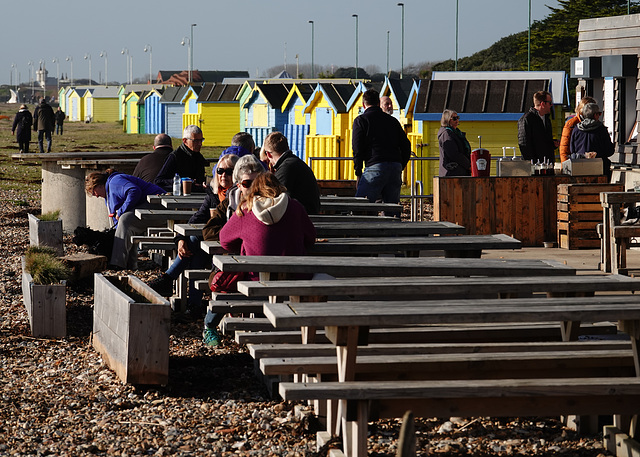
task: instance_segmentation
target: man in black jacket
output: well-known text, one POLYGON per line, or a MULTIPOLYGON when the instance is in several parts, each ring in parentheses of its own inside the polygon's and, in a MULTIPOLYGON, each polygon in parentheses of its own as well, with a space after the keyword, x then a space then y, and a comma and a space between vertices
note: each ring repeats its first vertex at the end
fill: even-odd
POLYGON ((33 129, 38 132, 38 139, 39 149, 41 153, 44 153, 43 141, 45 136, 47 140, 47 152, 51 152, 52 138, 52 133, 55 127, 55 114, 51 106, 47 103, 44 97, 40 99, 40 104, 35 109, 33 117, 33 129))
POLYGON ((549 114, 553 107, 553 102, 552 95, 546 91, 539 91, 533 94, 533 100, 534 106, 518 120, 518 139, 519 147, 523 159, 542 163, 546 161, 550 163, 555 163, 555 150, 559 145, 559 141, 553 139, 552 127, 549 114))
POLYGON ((267 156, 276 176, 281 183, 287 188, 289 195, 299 201, 305 208, 308 214, 318 214, 320 209, 320 195, 317 181, 313 172, 306 163, 296 156, 289 148, 287 138, 280 132, 273 132, 266 137, 262 148, 267 156))
POLYGON ((154 151, 140 159, 133 172, 132 175, 140 178, 148 182, 153 183, 159 172, 163 166, 167 157, 173 150, 171 137, 166 134, 162 133, 155 136, 153 147, 154 151))
POLYGON ((207 165, 206 160, 200 152, 201 147, 204 140, 202 131, 197 125, 189 125, 184 129, 182 143, 178 148, 168 155, 164 164, 153 182, 168 192, 172 191, 173 180, 176 173, 182 178, 188 177, 192 179, 192 192, 197 193, 205 193, 206 184, 205 169, 207 165))
POLYGON ((367 197, 371 203, 380 200, 386 203, 399 203, 402 183, 402 171, 409 161, 411 152, 411 145, 403 128, 395 118, 383 112, 380 106, 380 100, 378 91, 371 89, 363 93, 363 106, 366 111, 354 120, 352 131, 352 142, 355 172, 357 179, 357 185, 356 196, 367 197))

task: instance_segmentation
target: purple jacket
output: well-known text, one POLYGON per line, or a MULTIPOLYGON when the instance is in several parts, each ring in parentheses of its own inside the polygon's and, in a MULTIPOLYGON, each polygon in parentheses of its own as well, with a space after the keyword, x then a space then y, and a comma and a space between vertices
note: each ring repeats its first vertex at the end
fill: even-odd
POLYGON ((121 173, 113 173, 107 179, 105 187, 106 191, 106 203, 110 214, 117 214, 119 218, 123 213, 134 210, 139 205, 146 202, 146 195, 160 195, 165 193, 164 189, 154 184, 145 181, 139 178, 121 173))

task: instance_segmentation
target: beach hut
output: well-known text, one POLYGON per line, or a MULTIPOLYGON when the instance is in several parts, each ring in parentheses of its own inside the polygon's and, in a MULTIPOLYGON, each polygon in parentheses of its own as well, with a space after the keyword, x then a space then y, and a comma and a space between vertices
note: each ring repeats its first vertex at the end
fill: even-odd
POLYGON ((198 96, 202 88, 201 86, 187 86, 187 89, 182 98, 181 103, 183 108, 182 121, 182 130, 188 125, 196 125, 202 128, 202 119, 198 110, 199 108, 197 102, 198 96))
POLYGON ((229 146, 231 142, 231 138, 239 131, 238 128, 240 115, 239 104, 237 97, 242 85, 238 84, 210 83, 205 83, 202 88, 196 102, 201 121, 200 125, 203 131, 203 135, 207 146, 229 146))
POLYGON ((83 98, 87 90, 86 88, 72 88, 68 93, 67 98, 67 102, 69 121, 84 121, 84 102, 83 98))
POLYGON ((160 101, 164 89, 151 89, 144 97, 144 109, 145 133, 150 134, 158 134, 163 132, 164 118, 164 111, 161 106, 160 101))
POLYGON ((304 113, 310 115, 310 126, 306 141, 306 159, 318 179, 354 179, 353 164, 351 158, 351 146, 345 143, 349 126, 349 114, 347 110, 347 103, 353 94, 356 86, 350 83, 341 84, 325 83, 319 83, 304 107, 304 113), (341 159, 319 160, 311 161, 312 158, 343 158, 341 159))
POLYGON ((92 122, 117 122, 119 109, 118 98, 118 86, 93 86, 85 97, 86 113, 90 114, 92 122))
POLYGON ((181 101, 188 89, 187 85, 177 87, 167 87, 160 98, 161 111, 163 111, 164 119, 163 133, 167 134, 173 138, 182 138, 183 129, 182 125, 183 119, 184 108, 181 101))
POLYGON ((394 111, 393 115, 406 129, 411 127, 411 122, 407 120, 407 115, 405 110, 409 96, 414 86, 414 79, 391 79, 385 76, 385 80, 380 92, 380 96, 388 96, 392 100, 394 111))
POLYGON ((143 92, 141 91, 133 91, 129 92, 123 103, 124 107, 123 130, 129 134, 135 134, 140 133, 139 124, 139 107, 138 103, 143 92))
MULTIPOLYGON (((548 72, 525 72, 538 79, 436 79, 420 81, 414 104, 413 115, 412 138, 417 142, 415 151, 420 160, 416 167, 416 179, 422 181, 425 193, 431 193, 432 185, 432 178, 438 175, 439 144, 437 136, 443 109, 453 109, 459 113, 461 120, 459 128, 465 132, 472 149, 478 148, 482 136, 482 147, 489 150, 494 159, 502 156, 502 147, 515 147, 518 155, 517 121, 532 105, 533 92, 546 89, 552 93, 555 105, 552 115, 552 127, 556 138, 560 137, 565 118, 562 106, 566 101, 566 77, 561 77, 556 83, 549 75, 535 74, 548 72)), ((503 77, 510 76, 512 72, 500 72, 503 77)), ((492 174, 495 174, 495 166, 491 167, 492 174)))
POLYGON ((247 81, 249 80, 243 82, 239 91, 236 98, 239 104, 239 131, 241 132, 245 131, 247 114, 247 110, 242 108, 244 105, 247 99, 251 94, 256 83, 255 81, 247 81))
POLYGON ((279 84, 256 84, 252 92, 243 105, 242 109, 246 110, 246 124, 244 130, 252 135, 257 147, 261 147, 266 136, 273 131, 283 131, 287 118, 286 114, 282 110, 283 103, 287 97, 292 86, 278 83, 279 84))
POLYGON ((304 112, 304 107, 314 90, 315 85, 307 83, 295 83, 292 87, 282 106, 282 112, 286 115, 287 119, 283 129, 283 133, 288 140, 290 149, 299 157, 305 161, 305 150, 306 137, 309 131, 310 121, 310 115, 304 112))
POLYGON ((58 102, 61 109, 63 111, 67 114, 67 98, 66 94, 67 92, 70 88, 68 86, 64 86, 59 88, 58 95, 58 102))

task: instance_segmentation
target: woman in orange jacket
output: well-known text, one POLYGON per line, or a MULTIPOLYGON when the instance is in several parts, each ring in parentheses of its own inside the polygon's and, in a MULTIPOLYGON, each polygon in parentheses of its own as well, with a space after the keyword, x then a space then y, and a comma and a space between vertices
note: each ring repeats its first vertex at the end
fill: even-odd
POLYGON ((582 108, 589 103, 596 103, 592 97, 588 96, 582 98, 576 107, 576 115, 567 120, 563 128, 559 149, 560 155, 560 161, 563 162, 569 159, 571 154, 570 151, 570 140, 572 132, 575 126, 582 121, 582 108))

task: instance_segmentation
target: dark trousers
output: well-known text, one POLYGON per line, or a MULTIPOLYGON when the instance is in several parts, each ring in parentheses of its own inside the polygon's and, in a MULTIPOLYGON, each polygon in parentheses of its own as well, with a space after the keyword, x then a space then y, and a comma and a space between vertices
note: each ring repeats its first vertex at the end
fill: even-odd
POLYGON ((63 134, 63 124, 56 124, 56 134, 61 135, 63 134))
POLYGON ((29 151, 29 146, 30 140, 21 140, 19 139, 18 141, 19 149, 21 153, 28 153, 29 151))

